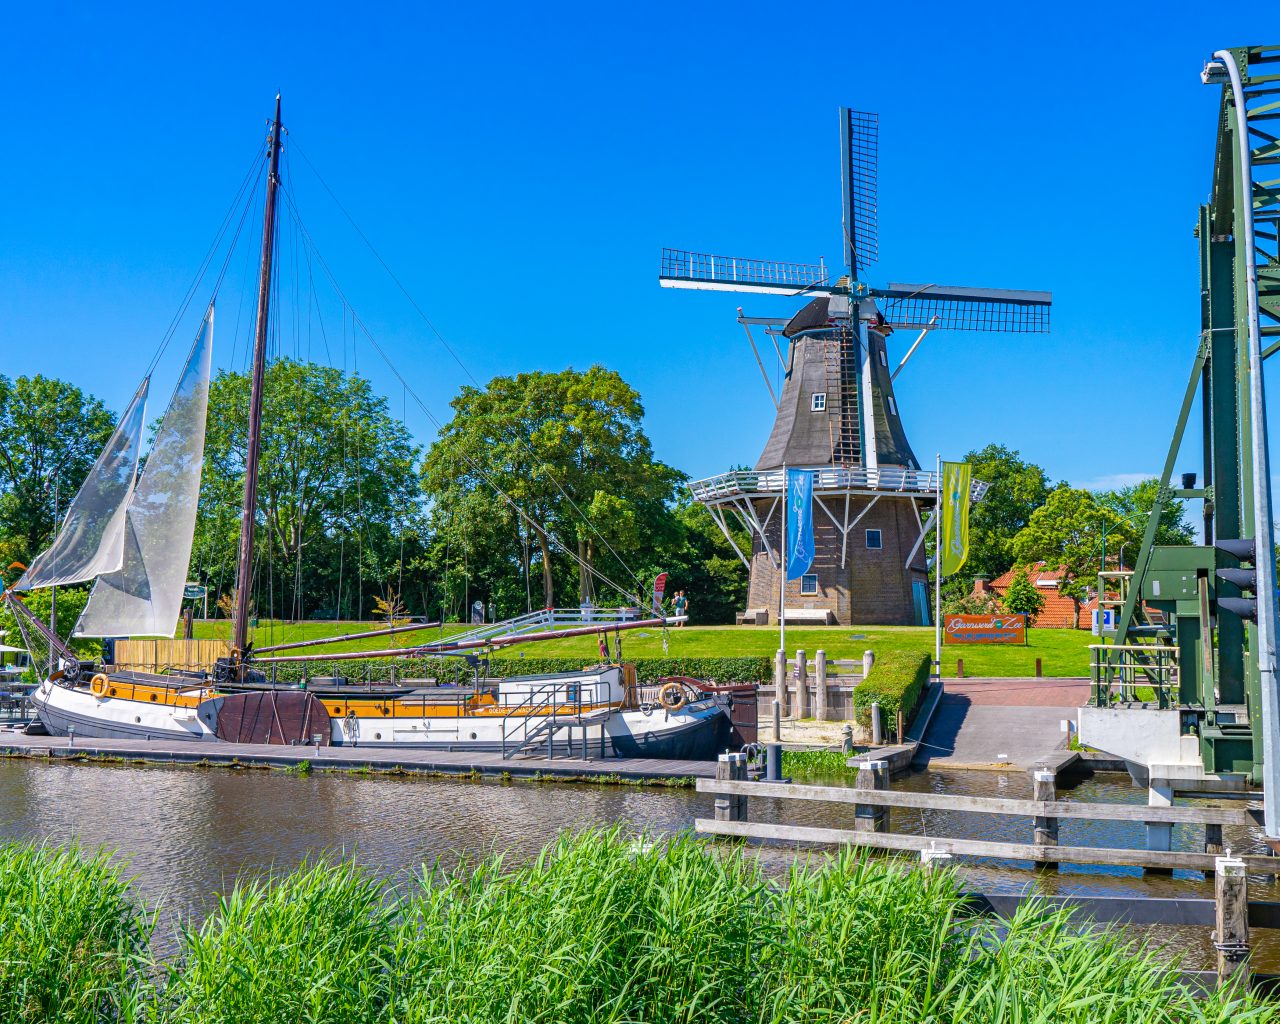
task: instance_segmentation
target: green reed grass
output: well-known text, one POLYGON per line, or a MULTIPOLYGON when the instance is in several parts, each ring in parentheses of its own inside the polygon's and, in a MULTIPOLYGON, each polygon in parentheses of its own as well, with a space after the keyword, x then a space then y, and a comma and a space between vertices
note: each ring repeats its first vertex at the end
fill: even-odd
POLYGON ((842 751, 830 750, 783 750, 781 772, 788 777, 831 777, 845 775, 856 775, 856 770, 849 767, 847 763, 850 756, 842 751))
POLYGON ((808 1024, 1259 1024, 1280 1021, 1280 1008, 1235 991, 1195 998, 1181 988, 1158 950, 1134 948, 1121 932, 1079 928, 1064 913, 1030 903, 1008 922, 969 917, 953 875, 845 852, 797 863, 783 878, 766 878, 754 856, 680 836, 659 842, 629 839, 616 830, 565 835, 531 863, 512 864, 497 856, 445 872, 426 871, 406 892, 393 892, 349 864, 307 865, 275 881, 237 885, 200 928, 185 931, 163 989, 147 988, 140 971, 148 923, 128 904, 120 878, 104 862, 22 847, 0 848, 0 881, 12 893, 2 931, 3 1020, 134 1021, 168 1024, 379 1022, 386 1024, 632 1024, 808 1024), (16 931, 26 937, 22 973, 15 968, 16 931))
POLYGON ((77 1022, 138 1020, 150 998, 147 951, 152 922, 129 897, 127 880, 103 853, 83 857, 76 848, 63 849, 11 843, 0 845, 0 1020, 7 1022, 77 1022))

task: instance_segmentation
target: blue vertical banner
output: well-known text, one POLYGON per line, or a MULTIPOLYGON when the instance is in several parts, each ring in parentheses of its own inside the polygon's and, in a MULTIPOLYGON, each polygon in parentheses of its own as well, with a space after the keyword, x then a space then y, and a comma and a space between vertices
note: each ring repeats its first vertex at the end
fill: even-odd
POLYGON ((798 470, 788 469, 787 474, 787 537, 784 545, 786 558, 786 576, 788 580, 799 578, 807 572, 814 558, 814 539, 812 513, 814 473, 809 470, 798 470))

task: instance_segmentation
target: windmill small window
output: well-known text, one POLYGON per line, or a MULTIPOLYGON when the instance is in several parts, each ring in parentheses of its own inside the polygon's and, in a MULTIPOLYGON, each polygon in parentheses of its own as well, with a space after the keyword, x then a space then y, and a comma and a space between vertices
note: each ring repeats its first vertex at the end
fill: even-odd
POLYGON ((887 400, 890 414, 894 416, 898 416, 895 400, 893 396, 888 396, 887 400))
POLYGON ((804 574, 801 578, 801 595, 816 595, 818 592, 818 576, 815 574, 804 574))
POLYGON ((883 547, 882 540, 882 533, 880 529, 866 529, 865 534, 866 549, 880 549, 883 547))
POLYGON ((811 411, 818 412, 822 412, 826 410, 826 392, 814 392, 811 397, 811 411))

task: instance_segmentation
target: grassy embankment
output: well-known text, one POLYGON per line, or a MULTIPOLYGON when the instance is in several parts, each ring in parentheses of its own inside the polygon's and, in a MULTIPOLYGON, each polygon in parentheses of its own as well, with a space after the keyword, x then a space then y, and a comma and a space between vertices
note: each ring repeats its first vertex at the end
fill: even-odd
MULTIPOLYGON (((963 658, 966 676, 1033 676, 1036 657, 1041 659, 1045 676, 1087 676, 1089 661, 1088 645, 1096 640, 1085 630, 1031 629, 1027 646, 964 645, 943 647, 944 675, 953 674, 957 658, 963 658)), ((879 657, 894 651, 932 650, 934 641, 931 627, 791 627, 786 631, 789 649, 825 650, 830 659, 860 658, 867 648, 879 657)), ((669 657, 771 657, 777 648, 777 627, 720 626, 668 629, 669 657)), ((378 628, 379 623, 333 622, 278 623, 264 621, 255 632, 254 641, 261 645, 311 639, 378 628)), ((499 653, 500 657, 518 657, 522 646, 531 657, 580 657, 589 662, 598 659, 596 639, 592 636, 515 646, 499 653)), ((372 650, 401 647, 465 630, 466 626, 451 623, 443 628, 316 649, 317 657, 340 650, 372 650)), ((645 629, 622 633, 624 656, 632 659, 663 658, 661 632, 645 629)), ((226 622, 196 623, 197 638, 227 637, 226 622)))
POLYGON ((829 860, 797 864, 781 884, 764 878, 755 859, 683 838, 650 847, 608 833, 563 838, 532 864, 514 867, 497 858, 441 876, 430 873, 395 894, 351 865, 306 865, 271 883, 239 887, 222 898, 203 925, 183 931, 173 958, 151 969, 148 916, 125 898, 119 874, 98 859, 82 863, 73 855, 19 846, 0 847, 0 1014, 8 1022, 148 1021, 157 1024, 265 1024, 289 1020, 319 1024, 416 1024, 530 1022, 569 1024, 769 1022, 1130 1024, 1212 1022, 1255 1024, 1280 1020, 1280 1009, 1233 990, 1197 999, 1179 988, 1155 951, 1128 947, 1117 932, 1075 929, 1063 915, 1028 906, 1010 923, 968 919, 952 874, 922 872, 844 852, 829 860))

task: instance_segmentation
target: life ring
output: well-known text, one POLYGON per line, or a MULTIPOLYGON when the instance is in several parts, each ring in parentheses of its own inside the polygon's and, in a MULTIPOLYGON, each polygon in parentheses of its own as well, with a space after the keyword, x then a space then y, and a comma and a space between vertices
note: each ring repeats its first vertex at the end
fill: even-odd
POLYGON ((90 684, 90 689, 94 696, 100 698, 105 696, 110 682, 108 676, 102 673, 97 673, 92 678, 90 684))
POLYGON ((658 694, 658 703, 669 713, 681 710, 688 702, 687 694, 683 685, 677 682, 670 681, 663 684, 658 694))

